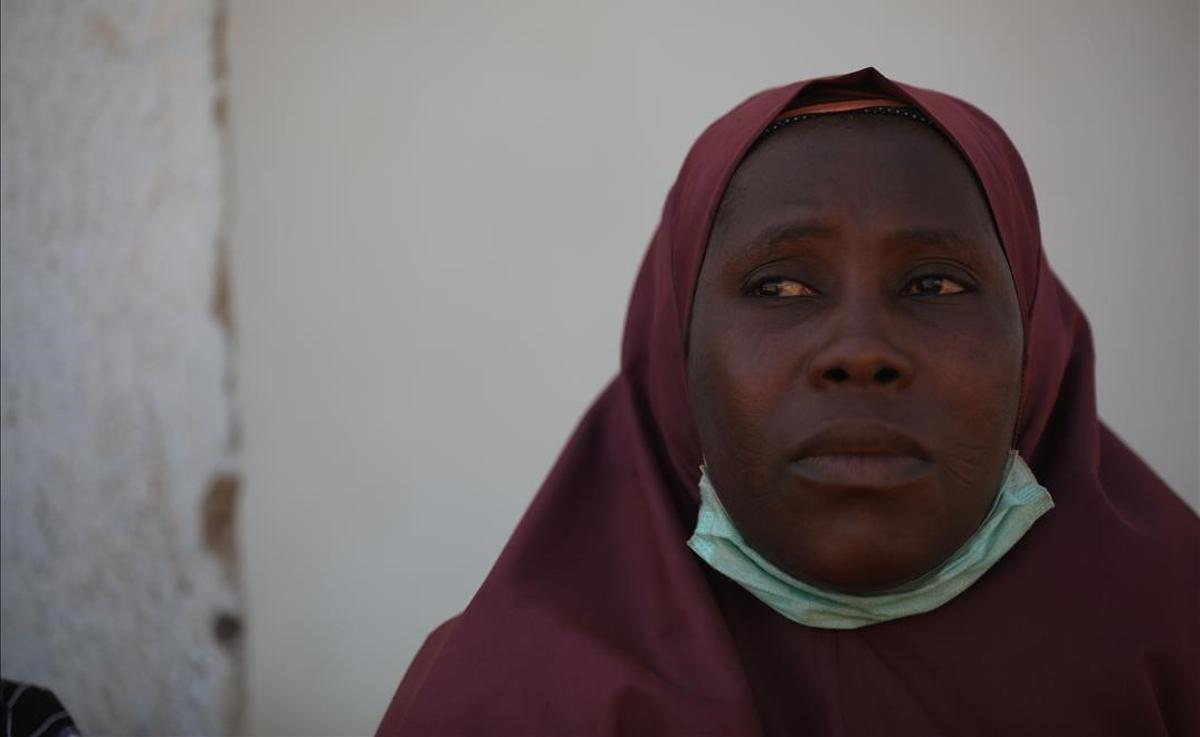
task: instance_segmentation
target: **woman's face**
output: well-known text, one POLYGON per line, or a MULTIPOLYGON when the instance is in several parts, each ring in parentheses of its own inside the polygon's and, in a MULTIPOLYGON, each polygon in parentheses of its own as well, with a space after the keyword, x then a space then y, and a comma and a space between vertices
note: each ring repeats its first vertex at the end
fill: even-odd
POLYGON ((699 278, 690 325, 688 363, 691 401, 710 475, 730 516, 751 546, 789 574, 816 584, 851 592, 870 592, 902 585, 936 567, 973 533, 989 510, 999 486, 1017 412, 1022 358, 1022 327, 1015 289, 985 201, 966 163, 933 129, 913 121, 880 116, 838 115, 804 121, 772 134, 739 166, 720 206, 699 278))

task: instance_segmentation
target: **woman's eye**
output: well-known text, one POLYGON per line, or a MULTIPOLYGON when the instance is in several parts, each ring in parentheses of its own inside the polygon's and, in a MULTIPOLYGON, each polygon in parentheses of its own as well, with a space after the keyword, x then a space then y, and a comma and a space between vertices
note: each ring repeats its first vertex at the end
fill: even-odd
POLYGON ((941 296, 959 293, 966 291, 966 287, 948 277, 932 275, 915 278, 907 284, 902 294, 908 296, 941 296))
POLYGON ((789 279, 780 279, 770 278, 758 282, 753 289, 754 296, 772 298, 784 298, 817 296, 817 292, 801 282, 789 279))

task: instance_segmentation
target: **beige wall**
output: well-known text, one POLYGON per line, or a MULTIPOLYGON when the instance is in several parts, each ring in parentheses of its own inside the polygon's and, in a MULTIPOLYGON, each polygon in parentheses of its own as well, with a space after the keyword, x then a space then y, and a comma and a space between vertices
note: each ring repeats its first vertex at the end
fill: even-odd
POLYGON ((1026 157, 1038 195, 1049 258, 1092 319, 1098 351, 1099 402, 1104 417, 1194 506, 1198 497, 1197 6, 1192 0, 1133 2, 1078 0, 714 3, 682 2, 346 3, 281 1, 236 3, 231 7, 232 109, 236 202, 234 251, 247 453, 246 549, 250 615, 250 729, 256 733, 341 734, 370 732, 424 634, 469 600, 584 408, 616 369, 623 312, 637 264, 684 152, 704 125, 750 93, 772 84, 872 65, 899 79, 960 94, 996 116, 1026 157))
POLYGON ((37 682, 58 694, 85 734, 217 734, 235 730, 241 690, 238 636, 241 608, 232 540, 237 481, 230 448, 233 407, 228 379, 229 349, 218 277, 223 217, 223 136, 219 119, 218 8, 212 0, 69 2, 58 0, 5 0, 0 6, 0 232, 2 479, 0 504, 0 669, 6 678, 37 682))

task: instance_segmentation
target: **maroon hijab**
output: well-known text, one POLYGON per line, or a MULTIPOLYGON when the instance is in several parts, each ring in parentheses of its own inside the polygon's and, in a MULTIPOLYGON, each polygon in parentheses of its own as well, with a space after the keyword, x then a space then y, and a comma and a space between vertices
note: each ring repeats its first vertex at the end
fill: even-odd
POLYGON ((383 720, 379 734, 438 735, 762 735, 1104 735, 1200 735, 1200 520, 1096 416, 1092 341, 1086 319, 1044 260, 1033 194, 1023 163, 1003 131, 977 108, 944 94, 896 83, 870 68, 844 76, 796 83, 757 94, 714 123, 693 146, 670 194, 634 288, 625 330, 621 371, 588 411, 491 572, 466 610, 434 631, 413 661, 383 720), (795 102, 877 95, 895 98, 920 109, 960 149, 984 188, 1016 284, 1026 336, 1024 374, 1015 444, 1057 504, 1000 562, 963 594, 933 612, 853 630, 823 630, 792 623, 707 566, 684 545, 696 522, 701 451, 688 404, 683 336, 711 222, 732 172, 763 128, 795 102))

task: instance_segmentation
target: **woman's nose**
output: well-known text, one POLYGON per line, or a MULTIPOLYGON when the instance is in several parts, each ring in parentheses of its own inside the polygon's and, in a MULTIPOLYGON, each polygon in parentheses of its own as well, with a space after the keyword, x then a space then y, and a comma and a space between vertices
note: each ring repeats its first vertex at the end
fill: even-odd
POLYGON ((810 382, 818 388, 830 388, 836 386, 872 386, 902 388, 912 383, 913 363, 896 345, 877 320, 861 315, 851 320, 836 320, 843 326, 833 328, 825 343, 811 361, 808 370, 810 382))

